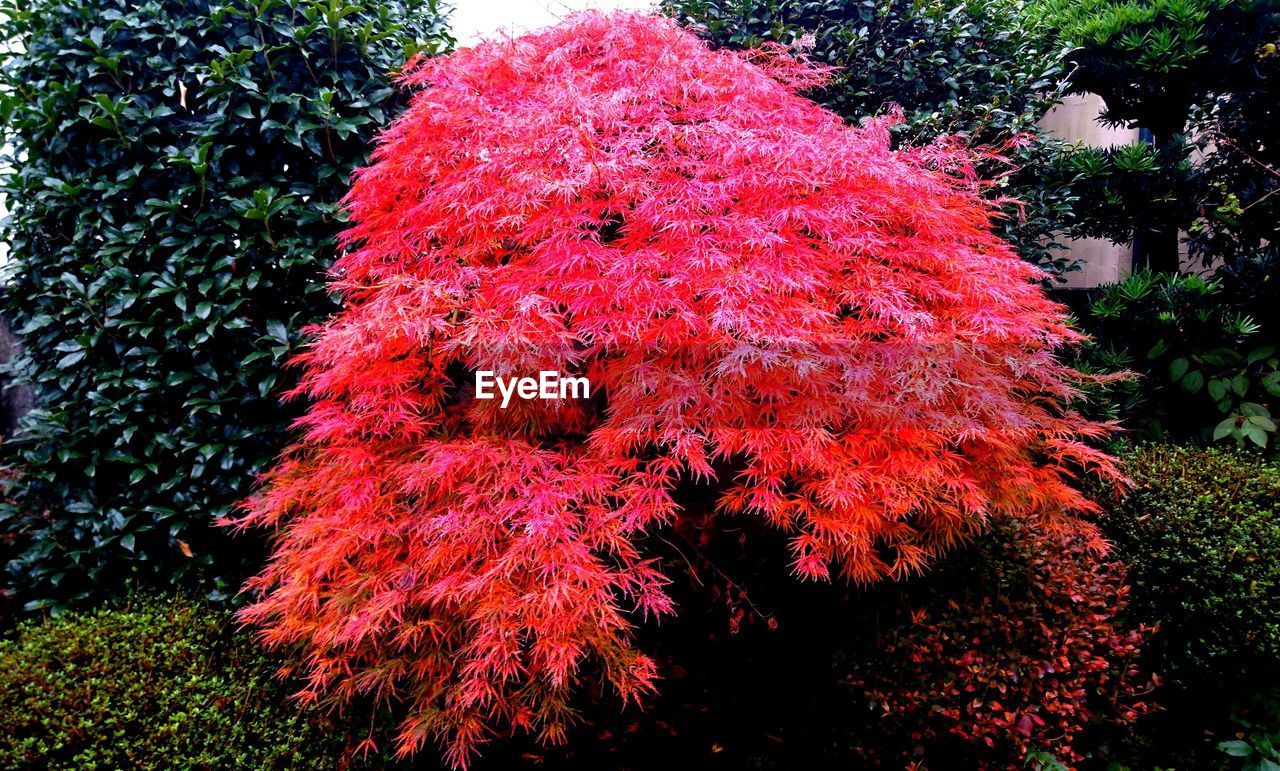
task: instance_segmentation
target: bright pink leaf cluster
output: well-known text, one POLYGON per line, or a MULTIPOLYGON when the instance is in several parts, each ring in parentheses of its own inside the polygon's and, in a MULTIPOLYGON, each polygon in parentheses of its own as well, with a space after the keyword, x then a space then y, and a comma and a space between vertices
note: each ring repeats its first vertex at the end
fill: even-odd
POLYGON ((588 672, 631 700, 654 687, 655 667, 631 642, 636 618, 671 612, 662 577, 643 551, 641 537, 680 515, 672 490, 682 477, 715 481, 724 514, 762 518, 791 534, 795 572, 809 579, 839 573, 859 582, 907 574, 996 518, 1039 518, 1088 507, 1069 482, 1074 470, 1111 467, 1081 439, 1102 430, 1066 410, 1073 378, 1053 352, 1074 337, 1027 267, 989 232, 990 207, 981 201, 959 155, 941 147, 895 153, 885 122, 853 129, 796 92, 821 80, 821 71, 774 51, 745 57, 713 50, 666 19, 624 14, 580 16, 545 32, 484 44, 409 67, 404 83, 420 89, 356 180, 347 202, 352 222, 334 278, 345 309, 317 330, 298 393, 313 400, 300 441, 287 452, 239 524, 277 528, 275 557, 250 586, 260 597, 244 614, 272 644, 302 648, 312 695, 341 699, 366 692, 407 702, 401 751, 438 738, 458 766, 496 729, 519 728, 558 741, 571 717, 570 694, 588 672), (590 378, 590 400, 497 402, 474 399, 476 369, 512 376, 551 370, 590 378))

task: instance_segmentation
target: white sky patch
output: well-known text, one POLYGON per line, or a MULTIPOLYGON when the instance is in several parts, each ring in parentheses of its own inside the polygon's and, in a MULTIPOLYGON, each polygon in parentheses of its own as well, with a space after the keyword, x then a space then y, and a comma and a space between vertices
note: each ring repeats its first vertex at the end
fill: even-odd
POLYGON ((651 11, 657 6, 655 0, 453 0, 454 9, 450 17, 450 27, 460 46, 472 45, 483 39, 509 34, 516 35, 553 25, 574 12, 591 9, 651 11))

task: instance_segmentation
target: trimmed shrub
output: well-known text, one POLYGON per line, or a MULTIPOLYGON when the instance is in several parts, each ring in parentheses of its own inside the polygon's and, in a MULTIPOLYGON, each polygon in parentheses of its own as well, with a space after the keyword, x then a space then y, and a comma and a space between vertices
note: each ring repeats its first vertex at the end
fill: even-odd
POLYGON ((1280 692, 1280 572, 1273 559, 1280 546, 1280 469, 1274 461, 1236 450, 1153 444, 1130 448, 1123 456, 1133 488, 1119 497, 1112 489, 1099 492, 1110 513, 1100 520, 1121 558, 1132 564, 1130 602, 1125 616, 1130 622, 1155 628, 1145 648, 1143 666, 1161 674, 1162 686, 1152 695, 1160 706, 1139 731, 1113 735, 1104 748, 1107 758, 1125 768, 1238 768, 1222 752, 1246 758, 1244 768, 1264 768, 1272 748, 1268 737, 1276 728, 1274 695, 1280 692))
POLYGON ((1030 757, 1076 763, 1084 759, 1091 727, 1130 723, 1152 708, 1145 696, 1153 683, 1139 669, 1146 629, 1126 627, 1120 620, 1129 589, 1124 583, 1125 565, 1098 552, 1095 544, 1077 534, 1014 526, 1000 528, 971 555, 943 568, 917 591, 903 594, 881 620, 875 647, 862 661, 853 682, 862 688, 878 720, 879 740, 857 737, 869 755, 891 764, 885 753, 896 746, 900 758, 963 767, 1014 768, 1030 757))
POLYGON ((342 764, 347 741, 341 728, 322 718, 314 707, 302 706, 287 698, 288 688, 276 675, 279 664, 262 653, 252 638, 237 632, 229 614, 183 600, 132 599, 118 607, 23 623, 14 638, 0 643, 0 767, 9 769, 196 768, 223 769, 332 769, 342 764))
POLYGON ((711 48, 665 18, 590 13, 553 29, 428 60, 405 76, 407 84, 426 86, 389 130, 348 197, 352 220, 334 282, 346 302, 302 355, 305 436, 288 450, 239 524, 271 528, 278 538, 271 563, 249 586, 259 597, 244 613, 273 645, 300 649, 313 694, 340 701, 368 691, 404 698, 403 752, 440 739, 458 766, 495 732, 525 731, 549 743, 563 740, 577 692, 595 687, 637 700, 655 688, 656 665, 634 642, 634 620, 673 611, 662 574, 642 539, 682 515, 676 488, 697 479, 716 512, 760 520, 787 535, 797 577, 867 582, 910 576, 997 520, 1053 520, 1093 507, 1071 483, 1081 470, 1112 474, 1112 460, 1087 445, 1106 431, 1067 408, 1079 376, 1056 358, 1077 337, 1036 282, 1040 275, 995 235, 967 154, 945 144, 895 152, 883 122, 857 128, 795 93, 820 79, 813 67, 774 50, 746 56, 711 48), (590 379, 590 399, 480 399, 481 371, 512 379, 551 371, 590 379))
POLYGON ((1154 664, 1174 686, 1228 688, 1258 685, 1280 674, 1280 528, 1280 465, 1235 451, 1154 444, 1139 447, 1126 457, 1125 469, 1133 481, 1133 488, 1102 522, 1121 553, 1132 565, 1133 592, 1130 613, 1143 622, 1160 626, 1150 645, 1154 664))
POLYGON ((35 389, 37 405, 18 436, 3 444, 3 463, 14 473, 0 513, 0 528, 21 538, 7 580, 29 610, 112 594, 127 582, 198 584, 220 595, 233 591, 255 551, 246 541, 234 546, 208 525, 248 492, 264 463, 282 446, 293 411, 279 408, 276 393, 289 382, 279 370, 297 344, 299 327, 333 308, 321 278, 335 252, 332 240, 343 218, 336 207, 376 128, 398 104, 388 73, 411 53, 445 42, 435 1, 318 3, 310 0, 40 0, 6 4, 2 16, 7 53, 0 71, 0 108, 11 149, 0 174, 0 189, 12 211, 1 233, 11 249, 3 310, 19 332, 26 354, 19 368, 35 389))

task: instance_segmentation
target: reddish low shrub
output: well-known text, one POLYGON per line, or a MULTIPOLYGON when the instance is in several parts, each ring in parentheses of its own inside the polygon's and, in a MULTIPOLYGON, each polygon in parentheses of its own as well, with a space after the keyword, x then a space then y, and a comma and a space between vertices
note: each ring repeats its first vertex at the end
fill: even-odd
POLYGON ((895 153, 884 122, 857 129, 795 93, 822 73, 777 51, 745 57, 714 51, 667 20, 635 15, 585 15, 545 32, 482 45, 407 68, 406 84, 422 89, 390 129, 346 200, 352 223, 333 280, 345 309, 315 332, 298 394, 315 400, 300 426, 306 433, 277 466, 239 524, 277 528, 275 557, 250 587, 259 597, 244 613, 271 645, 301 648, 311 696, 341 700, 367 692, 408 706, 399 741, 405 754, 436 738, 458 766, 495 731, 522 730, 558 742, 573 718, 571 694, 587 678, 611 685, 625 702, 653 689, 656 665, 632 644, 635 620, 671 612, 663 577, 637 540, 680 514, 671 492, 681 479, 712 480, 721 512, 762 519, 790 534, 796 574, 808 578, 845 577, 858 582, 908 575, 995 520, 1045 518, 1091 507, 1070 483, 1080 467, 1111 474, 1111 462, 1081 441, 1104 430, 1066 410, 1075 382, 1054 351, 1076 337, 1033 281, 1039 275, 990 233, 991 208, 979 198, 965 157, 943 145, 895 153), (499 402, 474 399, 474 372, 529 376, 547 369, 591 379, 591 400, 499 402))
POLYGON ((1046 751, 1067 764, 1082 760, 1079 739, 1091 725, 1130 722, 1151 709, 1146 697, 1154 682, 1138 670, 1138 655, 1149 630, 1125 627, 1116 619, 1128 600, 1122 563, 1098 554, 1095 545, 1079 535, 1016 525, 1003 527, 963 570, 913 600, 885 625, 875 656, 853 682, 864 689, 887 732, 902 737, 908 758, 929 760, 927 749, 957 738, 983 765, 1005 769, 1021 764, 1030 751, 1046 751))

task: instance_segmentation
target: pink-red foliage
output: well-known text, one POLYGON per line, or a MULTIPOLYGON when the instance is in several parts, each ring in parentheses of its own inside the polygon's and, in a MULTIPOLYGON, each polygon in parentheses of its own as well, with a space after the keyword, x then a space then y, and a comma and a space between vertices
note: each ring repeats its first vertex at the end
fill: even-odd
MULTIPOLYGON (((917 758, 943 735, 971 744, 977 761, 990 768, 1021 767, 1029 751, 1046 751, 1068 765, 1083 759, 1078 742, 1087 726, 1103 722, 1127 724, 1153 708, 1145 698, 1155 683, 1138 669, 1139 652, 1150 630, 1124 627, 1116 619, 1127 603, 1124 564, 1101 556, 1081 535, 1033 527, 1004 527, 982 555, 980 576, 970 576, 901 610, 897 621, 887 621, 874 664, 854 682, 862 685, 888 731, 910 736, 909 758, 917 758)), ((924 763, 947 761, 924 754, 924 763)), ((882 758, 891 767, 905 759, 882 758)))
POLYGON ((632 700, 654 688, 655 664, 632 645, 633 622, 672 611, 662 578, 638 541, 680 514, 671 492, 681 477, 716 481, 722 513, 763 518, 792 536, 795 573, 806 578, 903 576, 996 519, 1051 517, 1089 507, 1069 482, 1079 467, 1112 473, 1108 459, 1087 449, 1081 438, 1101 432, 1063 407, 1075 388, 1053 351, 1075 337, 1033 281, 1038 275, 995 238, 962 156, 942 145, 908 153, 892 151, 885 122, 854 129, 796 93, 823 73, 775 50, 747 58, 713 50, 666 19, 625 15, 582 15, 545 32, 489 43, 410 66, 403 80, 420 91, 389 129, 346 200, 352 223, 333 277, 345 308, 316 331, 297 394, 313 399, 300 439, 272 472, 239 524, 277 528, 275 556, 250 586, 259 599, 243 613, 273 645, 301 647, 312 695, 341 700, 365 692, 406 703, 401 751, 438 738, 458 766, 494 731, 524 729, 556 742, 572 717, 569 695, 587 674, 632 700), (472 398, 475 369, 522 376, 549 370, 588 375, 594 398, 582 401, 519 401, 508 408, 472 398))

